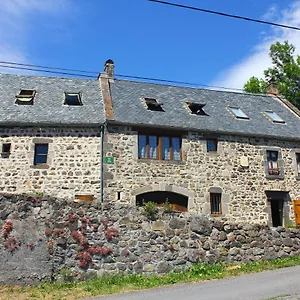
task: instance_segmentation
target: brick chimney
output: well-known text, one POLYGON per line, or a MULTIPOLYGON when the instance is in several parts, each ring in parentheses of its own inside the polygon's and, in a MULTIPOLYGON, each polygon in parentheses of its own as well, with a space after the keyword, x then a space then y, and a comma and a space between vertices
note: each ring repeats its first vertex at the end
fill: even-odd
POLYGON ((275 95, 279 95, 279 91, 276 83, 274 79, 271 79, 269 82, 269 83, 266 89, 266 93, 268 94, 275 95))
POLYGON ((98 79, 100 83, 100 86, 104 102, 105 113, 107 121, 108 120, 114 120, 114 116, 113 103, 111 95, 110 86, 114 81, 114 62, 110 59, 108 59, 105 63, 104 68, 104 72, 100 73, 98 79))

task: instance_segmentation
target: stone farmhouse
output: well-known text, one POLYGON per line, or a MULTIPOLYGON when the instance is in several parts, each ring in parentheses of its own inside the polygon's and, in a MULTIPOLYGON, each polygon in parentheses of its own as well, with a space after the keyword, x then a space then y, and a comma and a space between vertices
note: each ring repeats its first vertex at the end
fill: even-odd
POLYGON ((100 194, 101 184, 100 176, 101 162, 101 140, 105 121, 103 101, 101 97, 99 83, 93 80, 12 75, 0 74, 1 101, 2 105, 0 112, 0 192, 27 193, 31 192, 49 194, 59 198, 91 198, 100 194))
POLYGON ((152 201, 160 205, 169 204, 174 211, 203 213, 214 218, 220 218, 233 222, 263 223, 273 226, 288 226, 294 219, 294 200, 300 199, 299 185, 300 175, 300 112, 288 102, 277 95, 276 88, 271 86, 269 95, 258 95, 200 89, 114 79, 114 63, 109 59, 105 65, 105 70, 97 80, 9 75, 0 74, 0 84, 2 109, 0 113, 0 167, 0 191, 15 193, 40 192, 62 198, 100 203, 105 202, 139 205, 152 201))

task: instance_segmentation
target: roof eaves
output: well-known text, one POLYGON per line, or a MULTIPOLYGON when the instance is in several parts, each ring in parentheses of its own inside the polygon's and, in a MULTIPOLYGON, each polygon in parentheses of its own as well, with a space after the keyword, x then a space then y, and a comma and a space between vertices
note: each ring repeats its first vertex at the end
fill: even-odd
POLYGON ((255 138, 255 137, 272 139, 273 140, 295 141, 300 141, 300 136, 298 137, 292 137, 282 136, 263 134, 255 133, 249 134, 251 133, 239 132, 224 131, 218 130, 211 130, 203 129, 188 127, 173 127, 169 126, 148 124, 138 123, 126 123, 113 120, 107 120, 107 125, 113 125, 130 126, 135 127, 156 128, 163 128, 171 130, 182 131, 182 132, 191 131, 198 132, 206 134, 223 135, 230 135, 242 137, 250 137, 255 138))

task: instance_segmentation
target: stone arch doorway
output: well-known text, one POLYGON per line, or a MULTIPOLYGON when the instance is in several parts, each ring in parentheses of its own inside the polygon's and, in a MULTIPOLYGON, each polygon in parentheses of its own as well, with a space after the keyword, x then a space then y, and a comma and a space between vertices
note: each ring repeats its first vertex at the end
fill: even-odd
MULTIPOLYGON (((164 183, 163 182, 159 184, 149 185, 145 187, 137 189, 132 192, 133 197, 132 200, 133 204, 141 205, 143 198, 145 202, 149 201, 156 202, 153 200, 156 200, 158 204, 164 203, 167 199, 169 203, 174 204, 175 209, 176 211, 176 205, 182 205, 183 208, 185 208, 184 211, 191 210, 194 205, 194 193, 188 189, 173 185, 164 183)), ((178 208, 179 211, 179 207, 178 208)))
POLYGON ((136 196, 136 204, 137 206, 141 206, 150 201, 155 203, 159 205, 162 205, 166 203, 171 204, 174 211, 181 211, 183 212, 188 210, 188 197, 185 196, 181 194, 173 193, 175 192, 159 191, 151 191, 153 192, 148 192, 140 194, 136 196))

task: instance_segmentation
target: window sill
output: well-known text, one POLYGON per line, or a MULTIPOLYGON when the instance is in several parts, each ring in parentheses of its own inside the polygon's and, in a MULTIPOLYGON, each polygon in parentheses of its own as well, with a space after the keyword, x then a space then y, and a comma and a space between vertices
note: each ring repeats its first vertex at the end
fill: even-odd
POLYGON ((10 157, 10 153, 6 152, 4 152, 0 154, 0 157, 3 158, 9 158, 10 157))
POLYGON ((208 155, 213 156, 218 156, 219 155, 218 151, 210 151, 205 153, 208 155))
POLYGON ((275 179, 282 179, 280 180, 284 179, 284 175, 282 174, 277 175, 273 175, 267 174, 266 177, 268 179, 274 180, 275 179))
POLYGON ((40 164, 38 165, 31 165, 30 168, 37 169, 49 169, 50 166, 46 164, 40 164))
POLYGON ((216 214, 210 214, 210 216, 215 218, 218 217, 223 217, 223 214, 219 214, 215 213, 216 214))
POLYGON ((152 163, 159 164, 163 164, 180 165, 185 165, 185 161, 168 160, 149 159, 137 159, 137 162, 141 163, 145 163, 149 164, 152 163))

